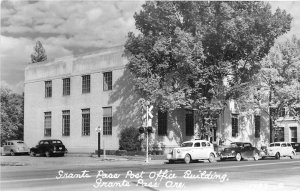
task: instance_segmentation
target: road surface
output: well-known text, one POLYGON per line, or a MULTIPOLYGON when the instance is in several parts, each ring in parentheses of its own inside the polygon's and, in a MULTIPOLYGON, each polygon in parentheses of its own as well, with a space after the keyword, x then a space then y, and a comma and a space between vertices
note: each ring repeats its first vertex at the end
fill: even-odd
POLYGON ((147 190, 151 191, 162 190, 185 190, 189 191, 196 190, 219 190, 241 191, 253 190, 274 191, 278 190, 285 191, 300 191, 300 159, 288 160, 271 160, 247 161, 228 161, 211 163, 205 162, 200 162, 188 164, 181 163, 171 164, 127 164, 121 161, 112 165, 103 165, 99 164, 52 166, 45 168, 23 167, 1 167, 1 190, 85 190, 89 191, 100 190, 147 190))

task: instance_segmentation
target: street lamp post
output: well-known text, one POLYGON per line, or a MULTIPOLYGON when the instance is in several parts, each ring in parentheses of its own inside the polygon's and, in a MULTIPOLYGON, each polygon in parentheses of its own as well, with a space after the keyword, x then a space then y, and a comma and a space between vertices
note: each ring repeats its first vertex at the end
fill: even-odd
POLYGON ((98 156, 100 159, 100 138, 101 128, 99 125, 96 129, 96 131, 98 134, 98 156))

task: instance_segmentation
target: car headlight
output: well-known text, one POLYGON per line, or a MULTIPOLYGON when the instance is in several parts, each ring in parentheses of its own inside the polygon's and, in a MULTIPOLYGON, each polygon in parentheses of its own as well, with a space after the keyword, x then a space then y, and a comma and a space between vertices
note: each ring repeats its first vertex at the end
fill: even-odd
POLYGON ((180 150, 177 150, 177 153, 180 153, 180 150))
POLYGON ((233 150, 230 152, 235 153, 235 151, 233 150))

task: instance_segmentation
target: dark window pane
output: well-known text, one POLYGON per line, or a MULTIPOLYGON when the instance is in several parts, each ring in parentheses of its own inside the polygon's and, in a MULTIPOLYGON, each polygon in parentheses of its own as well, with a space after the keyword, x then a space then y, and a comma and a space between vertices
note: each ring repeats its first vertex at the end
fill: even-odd
POLYGON ((85 136, 89 136, 90 134, 90 109, 82 109, 82 135, 85 136))
POLYGON ((261 120, 260 116, 255 116, 255 137, 258 138, 260 137, 260 124, 261 126, 260 122, 261 124, 261 120))
POLYGON ((45 81, 45 97, 52 97, 52 81, 45 81))
POLYGON ((103 108, 103 135, 112 135, 112 108, 110 107, 107 107, 103 108))
POLYGON ((70 78, 66 78, 64 79, 63 80, 63 95, 65 96, 66 95, 70 95, 70 78))
POLYGON ((82 93, 90 93, 90 75, 84 75, 86 76, 82 76, 82 93))
POLYGON ((70 136, 70 111, 68 110, 66 110, 62 112, 62 135, 65 136, 70 136))
POLYGON ((107 72, 103 73, 103 90, 105 91, 112 90, 112 72, 107 72))
POLYGON ((51 136, 51 112, 45 112, 44 115, 44 136, 51 136))
POLYGON ((186 110, 187 114, 186 112, 186 120, 185 118, 186 124, 186 136, 193 136, 194 134, 194 114, 192 110, 186 110))
POLYGON ((167 135, 167 112, 158 111, 158 135, 167 135))
POLYGON ((237 137, 238 135, 238 115, 232 115, 232 137, 237 137))

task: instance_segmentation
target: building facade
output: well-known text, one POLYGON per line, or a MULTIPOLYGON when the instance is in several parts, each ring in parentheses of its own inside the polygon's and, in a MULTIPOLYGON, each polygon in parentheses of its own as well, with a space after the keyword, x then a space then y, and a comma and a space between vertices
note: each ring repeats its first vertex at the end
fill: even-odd
MULTIPOLYGON (((127 60, 123 55, 123 47, 115 47, 88 54, 61 58, 46 62, 29 64, 25 70, 24 140, 30 147, 34 146, 42 139, 61 139, 70 152, 94 152, 97 148, 97 127, 101 127, 101 149, 110 150, 119 150, 119 134, 121 129, 132 126, 138 129, 142 124, 142 110, 137 104, 139 97, 134 91, 133 80, 131 74, 126 68, 127 60)), ((269 120, 268 114, 263 112, 259 114, 238 112, 234 101, 229 101, 228 106, 221 113, 215 124, 208 139, 217 144, 221 142, 228 143, 232 141, 249 141, 258 146, 268 144, 270 135, 269 120)), ((153 112, 154 116, 153 123, 154 132, 151 137, 152 142, 157 148, 167 150, 171 147, 177 146, 182 142, 195 138, 195 129, 199 121, 197 111, 184 109, 163 113, 154 108, 153 112)), ((300 140, 299 122, 294 122, 296 129, 291 128, 292 136, 300 140)), ((289 134, 285 134, 285 140, 290 141, 289 134)))

